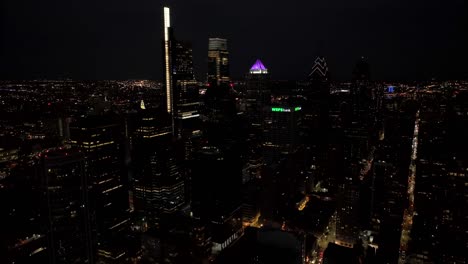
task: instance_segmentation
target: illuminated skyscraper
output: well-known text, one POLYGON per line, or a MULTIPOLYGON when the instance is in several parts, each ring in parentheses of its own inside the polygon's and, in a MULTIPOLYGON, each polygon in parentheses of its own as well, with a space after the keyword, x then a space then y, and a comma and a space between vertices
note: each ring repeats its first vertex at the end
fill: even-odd
POLYGON ((176 136, 179 138, 188 138, 197 126, 199 114, 200 101, 199 96, 199 84, 195 79, 193 65, 192 47, 190 43, 186 41, 175 41, 175 44, 173 56, 173 80, 175 85, 174 96, 174 118, 176 119, 175 126, 176 136))
POLYGON ((271 100, 271 91, 269 86, 270 82, 270 76, 267 69, 264 65, 261 60, 257 59, 250 69, 249 73, 246 77, 247 80, 246 85, 247 92, 246 101, 246 108, 252 127, 257 128, 257 130, 262 130, 263 126, 262 126, 264 118, 265 106, 270 104, 271 100))
POLYGON ((194 72, 193 63, 192 46, 190 42, 177 40, 174 41, 173 52, 172 57, 173 55, 173 77, 175 82, 193 80, 195 79, 194 72))
POLYGON ((229 71, 229 53, 227 47, 227 40, 220 38, 209 38, 208 49, 208 79, 209 83, 214 81, 218 83, 225 82, 230 82, 229 71))
POLYGON ((170 19, 170 7, 164 7, 164 53, 165 75, 166 97, 166 102, 167 112, 171 114, 173 111, 173 94, 172 61, 172 53, 173 37, 170 19))

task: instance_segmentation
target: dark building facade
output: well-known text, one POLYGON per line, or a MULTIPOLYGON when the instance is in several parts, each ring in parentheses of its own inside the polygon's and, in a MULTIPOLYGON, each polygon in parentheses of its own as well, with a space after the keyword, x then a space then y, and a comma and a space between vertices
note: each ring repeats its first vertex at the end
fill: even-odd
POLYGON ((49 254, 49 263, 94 263, 95 245, 94 224, 93 209, 90 205, 89 192, 92 186, 86 171, 84 155, 75 149, 64 149, 60 150, 45 151, 41 156, 40 173, 42 182, 41 187, 44 196, 43 199, 44 203, 43 207, 46 211, 42 213, 48 216, 45 225, 47 228, 46 235, 48 243, 47 247, 49 254))
POLYGON ((92 116, 78 120, 72 124, 70 129, 71 135, 70 141, 71 145, 79 149, 85 156, 85 167, 92 189, 90 192, 91 206, 95 211, 96 217, 98 249, 99 261, 110 263, 117 262, 129 257, 128 251, 124 244, 125 231, 128 229, 130 223, 129 208, 129 184, 124 161, 124 139, 123 130, 119 120, 115 120, 112 116, 92 116))
POLYGON ((279 160, 282 156, 294 153, 299 146, 299 130, 302 120, 301 106, 289 104, 283 104, 270 106, 265 114, 264 137, 264 141, 263 145, 264 149, 264 159, 267 164, 271 164, 274 162, 279 160))
POLYGON ((133 140, 133 188, 135 210, 145 229, 157 227, 160 223, 161 219, 164 215, 173 213, 179 209, 183 205, 185 201, 183 176, 173 148, 170 120, 170 116, 160 111, 148 109, 142 109, 137 115, 138 122, 137 122, 133 140))
POLYGON ((228 148, 223 150, 216 147, 210 146, 206 146, 196 153, 192 173, 192 209, 194 217, 200 220, 207 225, 212 243, 212 252, 217 253, 225 248, 240 236, 242 230, 241 207, 241 174, 239 161, 228 148))

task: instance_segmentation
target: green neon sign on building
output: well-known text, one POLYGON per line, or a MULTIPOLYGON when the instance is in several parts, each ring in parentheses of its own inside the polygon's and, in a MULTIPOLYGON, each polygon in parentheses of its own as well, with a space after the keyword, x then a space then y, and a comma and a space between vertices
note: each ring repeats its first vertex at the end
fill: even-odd
MULTIPOLYGON (((292 109, 290 108, 273 107, 272 107, 271 110, 273 112, 292 112, 292 109)), ((294 108, 294 112, 299 111, 303 108, 299 107, 300 106, 294 108)))

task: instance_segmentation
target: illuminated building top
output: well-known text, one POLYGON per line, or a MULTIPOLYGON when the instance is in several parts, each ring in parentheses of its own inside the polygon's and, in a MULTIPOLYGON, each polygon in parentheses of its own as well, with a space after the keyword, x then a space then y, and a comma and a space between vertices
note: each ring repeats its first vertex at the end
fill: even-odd
POLYGON ((315 79, 320 78, 318 79, 327 78, 328 74, 328 70, 329 70, 326 62, 324 58, 323 57, 319 57, 315 59, 310 75, 309 73, 309 78, 311 79, 315 79))
POLYGON ((227 51, 227 39, 219 38, 209 38, 208 49, 210 51, 227 51))
POLYGON ((230 82, 229 71, 229 52, 227 48, 227 39, 219 38, 209 38, 208 43, 208 72, 207 76, 208 81, 216 81, 218 84, 222 82, 230 82))
POLYGON ((168 28, 170 28, 170 8, 168 7, 164 7, 164 35, 165 41, 168 41, 169 39, 169 32, 168 28))
POLYGON ((268 69, 265 67, 261 61, 262 60, 257 59, 255 63, 250 69, 250 73, 253 74, 266 74, 268 73, 268 69))

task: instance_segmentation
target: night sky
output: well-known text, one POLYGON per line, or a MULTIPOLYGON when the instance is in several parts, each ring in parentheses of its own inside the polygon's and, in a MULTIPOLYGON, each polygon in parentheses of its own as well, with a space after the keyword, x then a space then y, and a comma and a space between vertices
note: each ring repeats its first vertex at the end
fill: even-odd
MULTIPOLYGON (((276 79, 302 79, 308 72, 316 55, 326 56, 334 80, 350 79, 353 66, 361 56, 365 56, 371 65, 372 77, 378 80, 417 80, 433 78, 468 78, 468 5, 465 0, 246 0, 176 0, 167 2, 172 9, 173 26, 176 37, 193 43, 196 72, 199 77, 205 75, 208 37, 228 37, 231 56, 231 74, 235 79, 244 75, 257 58, 261 58, 276 79)), ((0 79, 61 78, 86 79, 162 79, 162 2, 155 0, 67 0, 45 1, 2 0, 0 4, 0 79)))

